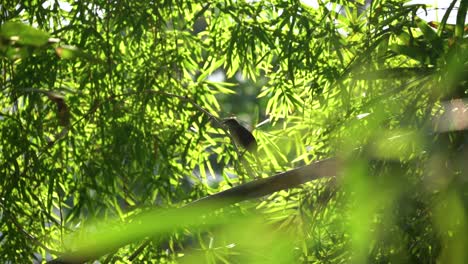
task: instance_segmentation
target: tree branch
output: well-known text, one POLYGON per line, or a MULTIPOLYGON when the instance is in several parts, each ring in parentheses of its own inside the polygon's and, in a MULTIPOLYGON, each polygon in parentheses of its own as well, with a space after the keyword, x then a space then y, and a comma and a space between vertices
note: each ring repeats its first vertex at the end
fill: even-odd
MULTIPOLYGON (((322 178, 332 177, 337 175, 341 167, 340 162, 337 158, 329 158, 298 168, 274 175, 273 176, 252 181, 195 201, 177 209, 167 211, 165 217, 176 215, 180 218, 184 218, 184 214, 190 215, 195 210, 208 207, 213 210, 219 209, 239 202, 260 197, 271 194, 278 191, 293 188, 310 181, 322 178)), ((77 251, 48 262, 49 263, 81 263, 98 258, 128 244, 144 239, 146 237, 142 236, 137 239, 128 239, 115 243, 113 247, 106 248, 106 253, 99 250, 92 252, 83 252, 77 251)), ((129 258, 135 258, 143 249, 149 243, 143 243, 129 258)))

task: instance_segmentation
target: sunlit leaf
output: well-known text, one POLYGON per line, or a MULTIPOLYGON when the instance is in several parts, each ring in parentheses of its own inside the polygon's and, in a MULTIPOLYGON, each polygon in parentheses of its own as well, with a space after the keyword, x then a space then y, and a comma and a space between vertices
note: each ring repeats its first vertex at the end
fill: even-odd
POLYGON ((29 45, 33 46, 38 47, 42 46, 48 43, 49 35, 48 33, 42 31, 28 25, 18 22, 13 22, 9 21, 2 25, 0 29, 0 36, 11 41, 24 45, 29 45))

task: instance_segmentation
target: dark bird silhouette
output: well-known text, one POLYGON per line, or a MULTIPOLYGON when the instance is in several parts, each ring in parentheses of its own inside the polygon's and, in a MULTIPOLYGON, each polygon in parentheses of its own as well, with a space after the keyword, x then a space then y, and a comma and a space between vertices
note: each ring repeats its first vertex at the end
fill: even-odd
POLYGON ((255 138, 250 131, 238 123, 236 119, 232 118, 227 118, 229 119, 224 119, 222 122, 228 129, 232 137, 237 145, 240 146, 248 151, 253 153, 257 151, 257 143, 255 138))

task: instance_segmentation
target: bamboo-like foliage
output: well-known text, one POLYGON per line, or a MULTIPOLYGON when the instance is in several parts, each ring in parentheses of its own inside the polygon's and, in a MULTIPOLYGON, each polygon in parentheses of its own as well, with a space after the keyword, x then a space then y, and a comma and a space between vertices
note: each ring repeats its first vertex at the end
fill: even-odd
POLYGON ((10 1, 0 6, 0 93, 0 262, 17 263, 48 260, 71 253, 71 259, 126 262, 245 263, 286 263, 467 262, 467 234, 466 157, 468 45, 465 23, 468 1, 452 1, 439 22, 427 22, 417 16, 430 7, 393 0, 367 1, 319 1, 315 7, 299 1, 142 1, 10 1), (220 209, 216 206, 163 214, 160 210, 177 208, 201 198, 255 179, 263 178, 330 157, 337 157, 343 162, 337 177, 314 181, 295 188, 220 209), (257 153, 252 154, 235 145, 220 119, 234 115, 251 126, 258 143, 257 153), (446 22, 449 15, 457 16, 454 26, 446 22))

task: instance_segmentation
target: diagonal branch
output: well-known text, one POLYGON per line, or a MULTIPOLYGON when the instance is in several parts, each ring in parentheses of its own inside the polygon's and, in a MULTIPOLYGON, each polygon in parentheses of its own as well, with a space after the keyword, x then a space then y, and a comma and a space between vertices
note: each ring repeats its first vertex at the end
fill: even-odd
MULTIPOLYGON (((329 158, 311 164, 274 175, 268 178, 258 179, 198 200, 188 204, 180 208, 167 211, 161 218, 169 218, 175 216, 184 219, 185 214, 188 216, 198 209, 207 208, 214 210, 218 209, 243 201, 260 197, 271 194, 278 191, 293 188, 310 181, 318 179, 337 176, 340 170, 340 161, 336 158, 329 158)), ((49 263, 81 263, 96 259, 128 244, 142 240, 149 234, 141 234, 141 235, 115 242, 112 246, 105 248, 105 250, 97 250, 90 252, 89 250, 81 252, 77 251, 48 262, 49 263)), ((140 253, 148 243, 144 243, 139 249, 132 254, 129 258, 133 258, 140 253)))

